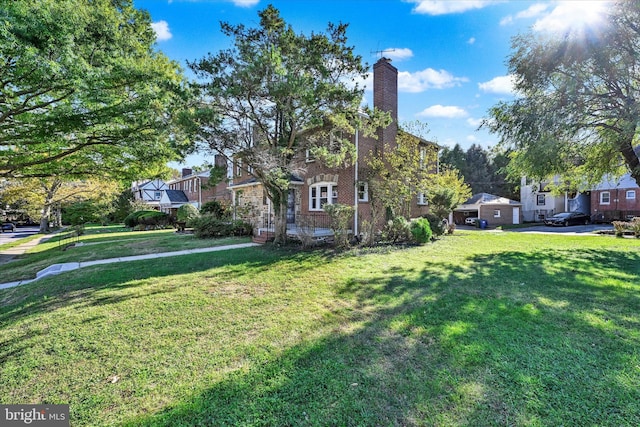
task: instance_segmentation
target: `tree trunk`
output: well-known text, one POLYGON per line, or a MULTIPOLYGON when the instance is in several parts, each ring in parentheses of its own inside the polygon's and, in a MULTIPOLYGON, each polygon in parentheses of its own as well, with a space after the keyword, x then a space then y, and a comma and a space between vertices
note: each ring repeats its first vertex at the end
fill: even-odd
POLYGON ((640 160, 633 147, 633 143, 635 132, 635 126, 634 128, 634 133, 631 135, 621 137, 622 141, 620 151, 629 169, 631 177, 632 177, 640 187, 640 160))
MULTIPOLYGON (((287 201, 286 194, 287 190, 278 189, 273 189, 276 194, 272 199, 272 203, 274 208, 274 244, 286 245, 287 241, 287 201)), ((270 195, 271 191, 269 191, 270 195)))
POLYGON ((40 224, 39 233, 48 233, 50 230, 49 225, 51 210, 51 205, 49 204, 45 204, 43 208, 42 213, 40 220, 40 224))

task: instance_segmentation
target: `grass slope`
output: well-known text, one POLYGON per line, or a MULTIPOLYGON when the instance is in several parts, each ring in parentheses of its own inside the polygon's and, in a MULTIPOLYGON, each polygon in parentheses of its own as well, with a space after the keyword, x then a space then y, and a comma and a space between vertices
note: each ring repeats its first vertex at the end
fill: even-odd
POLYGON ((530 235, 515 233, 461 232, 423 247, 358 251, 338 255, 328 252, 301 252, 255 248, 116 265, 97 267, 46 279, 26 286, 0 291, 0 403, 70 403, 72 425, 227 425, 231 426, 316 425, 640 425, 640 249, 636 240, 605 237, 530 235))

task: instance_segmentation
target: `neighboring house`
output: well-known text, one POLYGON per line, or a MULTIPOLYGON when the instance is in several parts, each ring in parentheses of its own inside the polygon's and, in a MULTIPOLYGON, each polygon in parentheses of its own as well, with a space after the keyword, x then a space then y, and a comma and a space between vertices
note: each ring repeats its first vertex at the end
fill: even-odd
POLYGON ((478 218, 486 221, 489 226, 505 225, 510 224, 520 224, 522 221, 522 203, 506 198, 486 193, 478 193, 473 196, 455 209, 453 215, 454 222, 457 224, 465 224, 465 218, 478 218))
MULTIPOLYGON (((541 222, 548 217, 561 212, 579 212, 590 215, 590 202, 591 194, 589 191, 582 193, 567 193, 560 195, 555 195, 550 192, 549 181, 536 182, 531 180, 526 177, 521 178, 520 197, 522 205, 522 216, 524 222, 541 222)), ((560 176, 554 176, 552 184, 559 184, 560 176)))
MULTIPOLYGON (((308 156, 299 160, 307 165, 304 175, 291 177, 287 215, 288 228, 294 233, 299 226, 327 229, 329 225, 328 217, 323 208, 327 204, 341 204, 353 206, 355 211, 351 231, 355 234, 359 233, 362 221, 371 220, 371 213, 368 184, 363 178, 365 169, 364 160, 370 153, 377 152, 384 146, 395 146, 398 133, 398 101, 397 80, 398 70, 390 64, 390 59, 382 58, 374 66, 374 107, 389 112, 393 120, 389 126, 379 131, 377 140, 357 133, 349 137, 356 147, 356 158, 354 164, 346 167, 331 168, 308 156)), ((262 184, 254 178, 249 168, 245 167, 239 159, 234 162, 232 183, 229 187, 232 192, 233 204, 237 212, 243 212, 242 216, 259 229, 270 229, 273 225, 273 210, 262 184)), ((424 195, 419 195, 411 207, 413 218, 428 213, 428 208, 424 195)), ((423 150, 432 149, 437 150, 437 145, 423 140, 423 150)))
MULTIPOLYGON (((189 203, 200 209, 204 203, 214 200, 227 201, 231 201, 231 193, 228 188, 228 180, 226 179, 214 185, 210 185, 210 171, 196 172, 189 168, 183 168, 180 177, 167 183, 167 188, 172 193, 164 195, 160 204, 161 210, 174 215, 176 210, 185 203, 189 203)), ((224 168, 226 177, 227 166, 225 158, 219 155, 215 155, 215 165, 219 167, 224 168)))
POLYGON ((625 220, 634 216, 640 216, 640 188, 630 174, 626 174, 619 178, 605 177, 602 182, 595 187, 591 193, 591 213, 594 221, 598 221, 607 222, 615 220, 625 220))
POLYGON ((164 181, 159 179, 155 179, 150 181, 134 182, 132 184, 131 190, 135 200, 143 201, 149 205, 152 209, 159 209, 160 201, 164 192, 168 188, 164 181))

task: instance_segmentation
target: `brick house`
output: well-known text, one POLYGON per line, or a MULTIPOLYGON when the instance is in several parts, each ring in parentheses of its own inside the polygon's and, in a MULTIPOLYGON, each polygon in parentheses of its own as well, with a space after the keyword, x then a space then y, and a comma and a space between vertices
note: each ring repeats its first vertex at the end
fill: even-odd
POLYGON ((592 218, 596 221, 608 222, 615 220, 624 220, 630 217, 636 216, 640 216, 640 188, 633 178, 628 173, 619 178, 605 177, 602 182, 595 187, 591 193, 591 210, 592 218))
POLYGON ((454 210, 453 215, 454 222, 457 224, 465 224, 465 219, 470 217, 485 220, 489 226, 520 224, 522 221, 522 204, 517 201, 502 197, 486 193, 479 193, 474 195, 454 210))
MULTIPOLYGON (((374 82, 373 93, 374 107, 390 113, 393 122, 388 126, 378 131, 378 139, 363 136, 357 132, 349 136, 356 147, 356 157, 353 163, 346 167, 330 168, 306 154, 305 159, 300 159, 306 166, 304 176, 291 177, 288 201, 287 222, 292 230, 299 224, 310 225, 315 228, 328 229, 328 215, 323 210, 323 205, 337 203, 354 207, 355 213, 353 220, 352 232, 358 235, 362 221, 371 219, 368 183, 362 179, 364 175, 364 160, 372 153, 383 152, 382 147, 395 147, 398 131, 398 101, 397 80, 398 70, 391 64, 389 59, 382 58, 373 66, 374 82)), ((251 175, 251 170, 239 161, 234 161, 232 181, 230 185, 234 208, 258 230, 271 228, 273 224, 272 208, 263 186, 251 175)), ((411 216, 416 217, 428 213, 428 208, 423 194, 419 195, 411 206, 411 216)), ((421 150, 438 150, 435 144, 421 140, 421 150)))

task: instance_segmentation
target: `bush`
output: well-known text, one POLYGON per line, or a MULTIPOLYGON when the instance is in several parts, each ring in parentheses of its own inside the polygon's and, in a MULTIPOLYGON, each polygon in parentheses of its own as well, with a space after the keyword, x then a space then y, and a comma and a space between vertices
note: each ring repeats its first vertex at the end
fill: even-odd
POLYGON ((134 212, 126 216, 124 220, 124 223, 126 227, 132 228, 140 224, 139 219, 140 216, 151 213, 155 213, 159 211, 147 210, 140 210, 135 212, 134 212))
POLYGON ((398 216, 387 222, 382 231, 382 236, 383 240, 393 243, 403 242, 411 240, 411 236, 410 225, 408 221, 402 216, 398 216))
POLYGON ((348 231, 349 224, 353 217, 354 208, 350 206, 339 204, 329 204, 324 206, 325 212, 329 215, 330 221, 330 227, 334 234, 335 246, 339 248, 346 248, 349 246, 348 231))
POLYGON ((194 235, 199 238, 208 238, 234 236, 247 236, 252 234, 253 228, 251 224, 240 220, 232 221, 219 220, 214 214, 205 214, 191 220, 191 225, 194 230, 194 235))
POLYGON ((230 218, 231 215, 230 206, 221 202, 217 200, 214 200, 204 203, 200 210, 200 214, 212 214, 215 218, 221 219, 230 218))
POLYGON ((151 229, 162 228, 169 224, 170 219, 168 214, 162 212, 156 211, 149 211, 138 216, 138 225, 144 225, 146 229, 151 229))
POLYGON ((427 219, 423 218, 418 218, 412 222, 410 226, 410 230, 414 240, 419 244, 424 244, 431 240, 433 234, 431 228, 430 223, 427 219))
POLYGON ((182 222, 189 222, 193 219, 199 216, 198 209, 194 206, 190 204, 184 204, 177 209, 176 216, 177 221, 182 222))
POLYGON ((433 214, 426 214, 421 217, 428 220, 433 236, 437 237, 443 235, 447 230, 447 226, 445 222, 439 217, 433 214))

